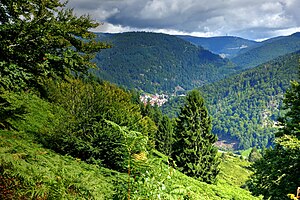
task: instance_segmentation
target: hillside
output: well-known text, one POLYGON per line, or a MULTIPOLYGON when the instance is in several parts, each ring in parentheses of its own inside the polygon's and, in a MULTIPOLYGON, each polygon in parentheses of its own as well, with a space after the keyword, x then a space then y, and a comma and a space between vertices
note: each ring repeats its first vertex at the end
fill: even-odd
POLYGON ((236 64, 238 69, 244 69, 251 68, 276 58, 276 57, 280 56, 300 50, 300 33, 295 33, 289 36, 283 36, 269 39, 264 41, 260 43, 258 47, 248 49, 244 49, 235 57, 230 60, 236 64))
MULTIPOLYGON (((127 173, 121 173, 96 165, 88 164, 78 159, 67 156, 63 156, 43 147, 35 141, 34 137, 27 133, 4 131, 0 130, 0 198, 3 199, 103 199, 126 199, 127 177, 127 173)), ((240 188, 240 187, 251 173, 246 167, 250 164, 247 162, 228 155, 224 157, 221 166, 220 181, 215 185, 210 185, 196 180, 186 176, 176 170, 169 176, 170 169, 165 163, 165 158, 158 156, 161 154, 152 154, 157 157, 152 167, 157 174, 150 174, 144 174, 149 178, 149 182, 144 184, 136 182, 132 179, 132 185, 137 191, 132 192, 131 199, 141 199, 139 198, 155 199, 159 196, 164 199, 182 199, 203 200, 212 199, 217 200, 221 199, 226 200, 234 199, 241 200, 250 200, 261 199, 251 196, 250 192, 240 188)))
MULTIPOLYGON (((238 157, 224 153, 221 157, 220 172, 216 184, 208 184, 187 176, 180 172, 168 157, 152 148, 144 157, 128 157, 124 148, 133 141, 135 145, 132 150, 140 150, 144 136, 139 135, 137 140, 129 134, 136 133, 141 127, 144 135, 149 118, 137 119, 140 110, 130 102, 131 97, 121 89, 108 83, 88 83, 73 79, 71 82, 50 84, 48 90, 51 102, 30 93, 20 93, 6 92, 0 95, 1 102, 9 102, 6 110, 14 113, 6 119, 1 119, 1 123, 9 123, 13 130, 0 130, 0 199, 121 199, 126 199, 129 186, 131 190, 130 199, 189 199, 193 200, 222 199, 233 199, 244 200, 261 199, 251 196, 249 191, 241 188, 251 173, 248 167, 250 163, 238 157), (109 127, 103 123, 102 117, 116 121, 124 126, 117 130, 109 127), (127 132, 123 139, 119 130, 125 130, 125 126, 132 128, 133 132, 127 132), (139 122, 144 127, 138 126, 139 122), (67 113, 71 111, 72 115, 67 113)), ((6 113, 1 107, 1 113, 6 113)))
POLYGON ((197 37, 181 35, 182 36, 176 36, 178 37, 185 40, 190 42, 198 46, 201 46, 206 49, 214 53, 230 59, 238 55, 241 50, 245 50, 251 48, 253 48, 259 45, 259 43, 254 41, 249 40, 238 37, 230 36, 210 37, 197 37))
POLYGON ((103 50, 99 52, 94 60, 100 70, 95 71, 97 76, 105 80, 130 88, 134 88, 152 93, 157 92, 174 92, 175 87, 179 86, 186 90, 222 79, 226 75, 234 72, 228 61, 202 48, 191 44, 191 43, 170 35, 154 33, 136 32, 128 32, 130 33, 112 34, 108 35, 98 34, 98 39, 110 43, 112 48, 103 50))
MULTIPOLYGON (((257 67, 243 72, 242 73, 212 84, 199 88, 202 92, 207 102, 211 114, 213 118, 213 132, 219 136, 219 139, 227 141, 227 146, 237 149, 246 149, 255 146, 264 147, 271 144, 274 132, 276 120, 280 114, 279 109, 282 103, 283 94, 290 85, 290 80, 297 80, 297 76, 300 54, 299 52, 280 57, 257 67)), ((163 111, 171 116, 175 116, 179 109, 182 100, 177 98, 170 101, 162 107, 163 111)))

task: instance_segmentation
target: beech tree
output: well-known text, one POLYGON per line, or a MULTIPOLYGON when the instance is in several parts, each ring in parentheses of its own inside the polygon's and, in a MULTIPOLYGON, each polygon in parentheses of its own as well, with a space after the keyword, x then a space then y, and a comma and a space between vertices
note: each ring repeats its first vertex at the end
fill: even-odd
POLYGON ((202 181, 206 182, 211 183, 215 182, 217 175, 219 171, 218 164, 219 166, 219 159, 217 156, 217 150, 212 144, 217 141, 217 136, 211 133, 211 119, 205 106, 203 98, 201 96, 199 91, 193 90, 187 95, 185 105, 181 109, 177 122, 175 129, 175 142, 173 146, 173 156, 172 156, 180 170, 187 175, 193 177, 197 178, 202 181))
POLYGON ((99 24, 92 20, 87 16, 76 17, 72 9, 66 8, 66 3, 63 3, 59 0, 1 0, 0 5, 0 87, 7 89, 21 89, 40 86, 44 78, 50 78, 65 77, 71 73, 81 72, 85 73, 90 68, 94 66, 90 61, 93 57, 93 53, 98 51, 102 48, 107 48, 108 46, 94 40, 95 34, 91 33, 88 29, 97 27, 99 24))

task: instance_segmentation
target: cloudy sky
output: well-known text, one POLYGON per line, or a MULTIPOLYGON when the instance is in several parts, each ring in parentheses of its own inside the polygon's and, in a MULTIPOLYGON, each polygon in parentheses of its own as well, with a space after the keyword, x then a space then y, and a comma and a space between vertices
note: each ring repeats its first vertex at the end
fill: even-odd
POLYGON ((281 35, 288 35, 298 31, 300 32, 300 0, 69 0, 68 6, 75 9, 73 10, 79 15, 88 14, 95 20, 104 24, 100 26, 94 31, 112 33, 130 31, 146 31, 161 32, 171 34, 186 34, 204 37, 228 35, 241 37, 254 40, 259 40, 281 35))

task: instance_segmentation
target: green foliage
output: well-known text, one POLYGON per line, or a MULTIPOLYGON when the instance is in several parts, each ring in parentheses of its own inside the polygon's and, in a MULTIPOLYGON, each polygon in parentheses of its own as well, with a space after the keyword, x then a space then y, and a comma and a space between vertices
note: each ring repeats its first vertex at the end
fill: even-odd
POLYGON ((254 169, 254 174, 251 178, 251 182, 248 183, 250 191, 255 195, 263 194, 265 199, 270 199, 275 200, 284 199, 288 193, 294 192, 298 186, 300 180, 299 179, 300 175, 298 171, 299 167, 300 160, 299 155, 300 150, 299 145, 299 140, 294 138, 292 143, 289 138, 284 140, 290 145, 294 145, 298 148, 291 148, 281 142, 276 144, 276 148, 267 150, 265 154, 262 159, 254 163, 253 167, 254 169))
POLYGON ((220 172, 218 176, 218 183, 220 184, 224 183, 225 184, 229 184, 233 186, 238 186, 243 188, 245 187, 245 183, 249 178, 249 177, 252 173, 253 172, 249 170, 250 168, 250 163, 246 159, 242 159, 242 161, 236 154, 226 153, 224 152, 222 157, 222 161, 220 164, 220 172))
POLYGON ((112 44, 112 48, 104 50, 97 54, 95 61, 100 70, 94 73, 102 79, 130 88, 134 88, 152 93, 164 91, 165 92, 174 92, 175 87, 180 86, 185 89, 190 89, 221 79, 226 75, 234 72, 227 60, 224 60, 220 57, 200 47, 195 46, 190 43, 171 35, 153 33, 139 32, 131 32, 127 33, 108 35, 99 34, 99 40, 108 42, 112 44))
POLYGON ((157 125, 158 129, 158 131, 155 137, 156 139, 156 149, 161 152, 170 157, 173 151, 173 145, 175 137, 174 132, 174 126, 175 122, 165 115, 164 115, 157 125))
POLYGON ((204 101, 199 92, 199 91, 194 90, 190 92, 186 98, 186 103, 182 108, 178 118, 177 123, 175 130, 175 142, 173 148, 174 151, 172 156, 180 170, 187 175, 193 177, 197 178, 205 182, 211 183, 215 182, 216 177, 219 171, 218 167, 219 163, 217 155, 217 150, 212 144, 217 141, 217 137, 211 133, 211 119, 205 106, 204 101))
POLYGON ((262 158, 262 156, 259 151, 258 151, 256 147, 255 147, 253 148, 252 148, 250 153, 248 159, 250 162, 255 162, 262 158))
POLYGON ((163 115, 162 112, 157 105, 153 106, 150 105, 150 103, 144 105, 141 103, 141 112, 143 116, 147 116, 154 121, 156 126, 157 126, 157 130, 155 134, 154 135, 155 148, 162 153, 163 153, 168 156, 171 156, 173 149, 172 151, 172 146, 174 142, 174 129, 175 121, 171 119, 166 115, 163 115))
POLYGON ((249 186, 252 193, 256 195, 260 194, 264 195, 264 198, 274 200, 287 198, 287 194, 292 193, 299 186, 300 178, 300 171, 299 173, 300 163, 299 116, 300 108, 299 104, 300 86, 298 82, 294 81, 290 90, 286 94, 284 101, 285 105, 283 108, 287 109, 286 115, 282 118, 281 122, 282 128, 277 132, 274 149, 268 149, 264 154, 262 159, 253 164, 254 173, 249 182, 249 186))
MULTIPOLYGON (((69 80, 69 82, 49 82, 48 93, 48 98, 56 104, 64 109, 66 113, 62 116, 57 116, 60 121, 53 126, 45 127, 43 131, 44 133, 41 138, 41 142, 46 146, 59 152, 64 154, 68 154, 86 161, 90 163, 96 163, 120 171, 125 171, 127 167, 128 151, 124 145, 126 138, 119 130, 107 124, 106 120, 112 121, 122 127, 126 127, 130 130, 140 132, 147 138, 152 138, 152 131, 157 129, 153 121, 146 117, 141 116, 139 105, 132 103, 132 95, 115 86, 105 82, 100 83, 93 81, 84 82, 80 80, 69 80)), ((153 140, 149 140, 147 146, 150 150, 153 146, 153 140)))
POLYGON ((131 192, 132 188, 131 183, 132 165, 134 160, 132 158, 134 157, 137 162, 138 165, 139 161, 143 161, 147 159, 147 142, 148 138, 139 132, 134 131, 130 131, 127 127, 122 127, 113 122, 109 121, 106 120, 106 123, 110 124, 112 127, 118 129, 123 137, 124 137, 124 141, 122 144, 126 149, 128 154, 127 159, 128 184, 127 193, 128 199, 132 198, 131 197, 131 192))
POLYGON ((9 92, 2 92, 4 93, 0 93, 0 128, 2 129, 6 129, 13 128, 11 124, 13 120, 20 119, 26 112, 26 102, 21 98, 25 96, 25 94, 19 95, 14 94, 9 92))
POLYGON ((276 135, 278 137, 282 136, 286 134, 289 135, 293 135, 299 138, 300 140, 300 123, 299 125, 300 117, 300 86, 299 82, 295 81, 291 81, 291 88, 287 91, 285 95, 285 99, 283 101, 284 104, 283 109, 287 110, 286 114, 280 119, 279 120, 281 125, 283 126, 276 135))
MULTIPOLYGON (((249 166, 249 162, 245 161, 241 161, 237 158, 229 156, 226 156, 225 161, 221 163, 221 169, 220 178, 215 185, 205 183, 189 177, 174 169, 174 163, 170 161, 168 157, 156 151, 152 151, 146 161, 141 166, 141 162, 137 168, 132 169, 134 174, 135 169, 139 174, 136 173, 131 179, 131 184, 132 188, 131 199, 180 199, 203 200, 212 199, 216 200, 227 199, 248 200, 260 199, 260 198, 251 196, 250 192, 240 188, 251 173, 247 167, 249 166)), ((127 185, 123 182, 119 184, 119 189, 115 197, 118 199, 127 199, 127 185)))
POLYGON ((106 48, 107 46, 93 40, 94 34, 88 31, 90 28, 94 28, 99 25, 88 17, 90 16, 82 16, 78 17, 74 15, 72 10, 65 8, 66 3, 62 3, 58 0, 49 1, 47 0, 7 0, 0 3, 0 86, 6 89, 15 90, 33 87, 37 87, 43 83, 44 79, 51 77, 55 78, 59 77, 63 78, 67 75, 70 75, 70 71, 75 72, 85 72, 94 65, 89 61, 93 58, 91 53, 99 51, 102 48, 106 48))
MULTIPOLYGON (((33 139, 26 134, 0 131, 0 199, 114 199, 127 199, 127 174, 123 174, 107 169, 95 165, 87 164, 79 159, 75 159, 69 156, 62 156, 42 147, 42 146, 35 143, 33 139)), ((132 188, 131 199, 166 199, 180 199, 205 200, 209 199, 220 200, 228 200, 232 199, 243 200, 249 200, 260 199, 252 196, 248 191, 241 189, 233 180, 222 178, 225 174, 229 175, 227 170, 240 165, 235 171, 239 174, 248 174, 247 168, 242 167, 248 165, 245 163, 240 163, 239 159, 234 158, 226 159, 227 165, 224 166, 224 173, 220 173, 221 180, 227 180, 216 185, 209 185, 186 176, 173 168, 172 163, 168 163, 168 158, 156 151, 149 155, 144 168, 139 164, 140 168, 135 168, 136 164, 133 164, 133 172, 131 180, 132 188)))
MULTIPOLYGON (((67 123, 72 118, 61 105, 57 105, 45 101, 32 94, 27 94, 18 99, 26 101, 26 114, 20 119, 12 119, 12 125, 21 133, 1 132, 0 137, 0 164, 4 172, 1 171, 0 176, 4 177, 0 182, 1 186, 5 185, 5 191, 0 194, 11 195, 11 199, 20 199, 33 198, 64 199, 126 199, 128 194, 128 172, 123 174, 83 162, 79 158, 75 159, 68 156, 61 156, 48 149, 43 148, 36 143, 36 137, 28 137, 30 132, 42 139, 52 134, 54 130, 65 131, 57 128, 63 122, 67 123)), ((89 152, 93 156, 97 156, 97 151, 107 158, 88 161, 92 163, 104 164, 104 159, 111 160, 110 168, 115 168, 118 163, 118 158, 122 159, 122 166, 124 170, 128 169, 128 158, 131 158, 131 170, 130 177, 131 199, 158 199, 159 195, 163 199, 218 199, 255 199, 251 194, 235 185, 234 178, 226 179, 221 174, 221 179, 230 180, 216 185, 208 185, 186 176, 175 169, 175 165, 166 156, 156 151, 152 154, 143 154, 138 146, 132 145, 138 149, 132 149, 132 156, 128 157, 128 150, 125 146, 127 140, 122 136, 124 132, 129 134, 137 132, 120 125, 105 123, 107 129, 97 134, 93 135, 95 144, 94 149, 90 141, 80 135, 72 138, 73 146, 69 148, 64 139, 59 141, 56 145, 80 152, 82 156, 89 152)), ((48 145, 53 145, 57 140, 52 136, 52 140, 48 140, 48 145)), ((8 96, 18 96, 12 93, 8 96)), ((227 168, 234 168, 230 164, 227 168)), ((3 199, 10 199, 6 195, 3 199)), ((131 141, 129 136, 127 144, 131 141)), ((73 87, 77 84, 72 83, 73 87)), ((145 137, 142 133, 140 136, 145 137)))

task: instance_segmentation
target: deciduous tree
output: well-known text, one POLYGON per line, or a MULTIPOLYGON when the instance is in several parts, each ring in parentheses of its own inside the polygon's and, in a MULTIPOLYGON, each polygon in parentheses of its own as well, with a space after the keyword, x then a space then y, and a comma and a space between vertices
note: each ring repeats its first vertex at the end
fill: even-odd
POLYGON ((85 72, 94 65, 90 61, 92 57, 92 53, 98 51, 102 48, 106 48, 107 46, 94 40, 95 35, 88 30, 99 25, 88 16, 75 16, 72 9, 66 8, 66 3, 63 3, 59 0, 4 0, 0 2, 0 87, 7 89, 21 89, 40 86, 44 78, 51 77, 64 77, 72 72, 85 72))

